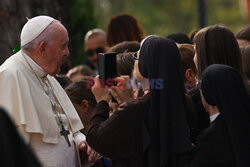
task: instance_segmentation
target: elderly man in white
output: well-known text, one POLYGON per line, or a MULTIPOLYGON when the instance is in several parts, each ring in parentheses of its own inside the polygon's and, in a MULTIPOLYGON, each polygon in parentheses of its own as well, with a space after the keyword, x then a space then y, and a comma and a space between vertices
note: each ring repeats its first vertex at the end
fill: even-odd
POLYGON ((39 159, 43 166, 63 167, 80 166, 78 152, 79 148, 87 151, 90 161, 96 160, 98 154, 87 145, 84 135, 79 131, 83 126, 78 115, 69 99, 63 89, 53 76, 59 73, 63 58, 69 55, 68 44, 69 40, 67 31, 63 25, 58 21, 48 16, 38 16, 29 20, 24 26, 21 33, 21 51, 7 59, 0 67, 0 105, 6 109, 15 122, 20 132, 23 136, 25 140, 31 147, 39 159))

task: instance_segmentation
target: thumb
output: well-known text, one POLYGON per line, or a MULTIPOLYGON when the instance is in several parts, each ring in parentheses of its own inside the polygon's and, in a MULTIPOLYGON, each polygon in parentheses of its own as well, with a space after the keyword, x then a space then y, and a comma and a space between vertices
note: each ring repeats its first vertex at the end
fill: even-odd
POLYGON ((82 141, 80 144, 80 150, 85 151, 86 153, 87 149, 87 143, 86 145, 85 141, 82 141))
POLYGON ((99 75, 97 75, 94 79, 94 88, 99 87, 100 84, 99 79, 99 75))

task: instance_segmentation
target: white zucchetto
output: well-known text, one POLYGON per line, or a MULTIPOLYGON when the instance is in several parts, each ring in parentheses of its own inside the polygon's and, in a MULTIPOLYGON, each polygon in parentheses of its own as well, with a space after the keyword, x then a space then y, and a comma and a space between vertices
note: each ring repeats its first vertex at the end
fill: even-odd
POLYGON ((49 26, 55 19, 51 17, 47 16, 38 16, 28 20, 28 21, 24 26, 21 32, 21 36, 20 38, 21 42, 21 46, 23 46, 34 40, 37 37, 45 30, 45 28, 49 26))

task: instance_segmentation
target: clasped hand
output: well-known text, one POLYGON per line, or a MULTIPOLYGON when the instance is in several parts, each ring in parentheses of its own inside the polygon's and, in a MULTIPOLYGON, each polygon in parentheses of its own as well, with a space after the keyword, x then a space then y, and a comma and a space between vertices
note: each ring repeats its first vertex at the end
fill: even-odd
POLYGON ((99 76, 96 76, 95 79, 95 83, 92 88, 92 91, 96 99, 97 103, 98 103, 103 100, 109 102, 109 101, 111 98, 112 95, 119 105, 125 102, 127 102, 133 99, 133 90, 130 86, 130 90, 129 88, 128 90, 129 78, 128 76, 121 76, 114 79, 115 82, 117 83, 116 86, 107 87, 103 88, 101 85, 99 78, 99 76))

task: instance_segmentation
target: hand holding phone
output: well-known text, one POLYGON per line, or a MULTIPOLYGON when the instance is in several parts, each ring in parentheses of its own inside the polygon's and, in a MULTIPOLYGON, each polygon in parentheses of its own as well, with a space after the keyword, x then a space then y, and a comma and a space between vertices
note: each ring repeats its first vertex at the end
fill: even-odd
POLYGON ((117 85, 118 86, 112 86, 110 90, 112 97, 117 101, 119 105, 123 103, 123 102, 127 102, 133 100, 133 90, 134 89, 128 88, 128 84, 131 84, 129 83, 130 81, 129 76, 120 76, 122 77, 118 77, 114 79, 116 81, 117 85))

